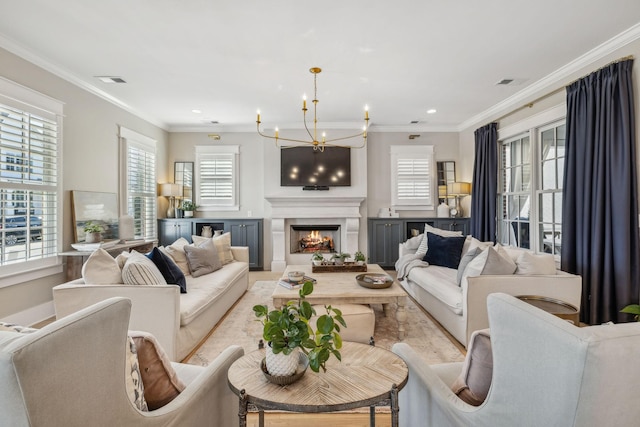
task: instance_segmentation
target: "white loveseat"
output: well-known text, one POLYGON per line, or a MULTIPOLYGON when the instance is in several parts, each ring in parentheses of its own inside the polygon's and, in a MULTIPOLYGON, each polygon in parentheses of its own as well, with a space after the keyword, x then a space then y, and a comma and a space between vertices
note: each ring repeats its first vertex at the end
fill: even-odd
MULTIPOLYGON (((405 290, 454 337, 465 347, 472 332, 489 327, 486 304, 488 294, 500 292, 515 296, 526 295, 542 296, 561 300, 580 309, 582 286, 581 277, 557 270, 556 274, 536 275, 523 275, 519 274, 464 276, 458 286, 456 269, 433 265, 412 267, 405 276, 399 273, 398 279, 405 290)), ((408 241, 400 244, 399 251, 400 258, 396 264, 397 270, 402 260, 416 253, 418 240, 425 236, 420 235, 418 239, 408 241)), ((510 247, 510 255, 514 258, 524 250, 510 247)))
POLYGON ((233 305, 248 289, 249 256, 248 247, 231 247, 234 261, 224 265, 220 270, 197 277, 186 275, 187 293, 180 293, 180 287, 173 285, 145 285, 99 284, 85 283, 84 279, 78 279, 52 288, 56 317, 60 318, 103 300, 113 297, 125 297, 131 300, 132 306, 129 329, 134 330, 146 331, 154 335, 169 356, 174 361, 182 361, 202 341, 233 305))

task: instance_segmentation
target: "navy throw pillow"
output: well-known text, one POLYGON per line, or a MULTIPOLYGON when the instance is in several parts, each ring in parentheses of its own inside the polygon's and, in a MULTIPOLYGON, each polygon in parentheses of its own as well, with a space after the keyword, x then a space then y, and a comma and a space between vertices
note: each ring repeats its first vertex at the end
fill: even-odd
POLYGON ((187 293, 186 284, 186 279, 183 273, 173 260, 163 253, 155 246, 152 251, 146 255, 158 268, 168 284, 177 284, 180 288, 180 293, 187 293))
POLYGON ((443 237, 439 235, 427 232, 428 245, 428 249, 423 259, 431 265, 448 267, 449 268, 457 269, 461 259, 463 246, 466 239, 466 236, 454 237, 443 237))

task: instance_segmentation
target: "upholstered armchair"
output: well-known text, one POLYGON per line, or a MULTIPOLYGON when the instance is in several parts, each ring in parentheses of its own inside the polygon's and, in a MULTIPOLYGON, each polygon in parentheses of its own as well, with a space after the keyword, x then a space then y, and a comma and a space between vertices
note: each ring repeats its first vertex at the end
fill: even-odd
POLYGON ((637 403, 637 387, 640 382, 640 323, 595 326, 580 328, 506 294, 491 294, 488 299, 488 306, 493 364, 491 384, 485 400, 478 406, 469 405, 456 396, 450 388, 461 372, 463 363, 452 363, 428 366, 417 352, 405 343, 394 344, 393 351, 405 360, 410 369, 408 385, 400 392, 400 425, 405 427, 432 426, 436 427, 459 426, 509 426, 572 426, 589 427, 638 425, 640 418, 640 407, 637 403))
POLYGON ((242 356, 243 350, 235 345, 227 349, 207 367, 170 363, 186 387, 180 394, 161 408, 146 412, 137 409, 129 398, 125 382, 127 337, 131 302, 123 298, 111 298, 60 319, 32 333, 0 332, 0 426, 29 426, 66 427, 83 426, 230 426, 237 422, 237 399, 227 386, 227 371, 232 362, 242 356))

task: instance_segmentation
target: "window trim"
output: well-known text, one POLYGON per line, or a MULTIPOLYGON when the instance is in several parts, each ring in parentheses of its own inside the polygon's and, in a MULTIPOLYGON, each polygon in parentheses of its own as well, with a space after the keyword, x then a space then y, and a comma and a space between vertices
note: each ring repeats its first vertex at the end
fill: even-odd
MULTIPOLYGON (((63 234, 63 184, 63 129, 64 103, 32 89, 0 76, 0 103, 16 108, 28 113, 56 122, 58 135, 56 143, 57 155, 56 180, 55 192, 57 200, 56 215, 56 229, 60 232, 56 233, 56 250, 59 254, 62 250, 63 234)), ((61 256, 54 255, 49 257, 0 266, 0 288, 23 284, 23 283, 63 272, 61 256)))
POLYGON ((390 147, 391 169, 391 206, 398 210, 435 210, 437 199, 437 190, 435 192, 437 176, 435 165, 434 145, 422 145, 418 146, 410 145, 393 145, 390 147), (398 195, 398 186, 399 182, 398 175, 398 161, 403 158, 420 159, 426 159, 429 163, 429 193, 424 200, 406 201, 408 200, 399 200, 398 195))
POLYGON ((227 146, 195 146, 195 160, 196 194, 196 203, 198 206, 197 211, 240 211, 239 188, 239 157, 240 149, 239 145, 229 145, 227 146), (228 204, 220 205, 203 203, 201 198, 202 194, 201 187, 202 183, 200 159, 201 155, 211 155, 214 154, 231 154, 233 163, 232 182, 232 201, 228 204))
MULTIPOLYGON (((540 132, 553 126, 558 126, 566 122, 566 104, 564 103, 552 107, 498 130, 498 153, 503 143, 529 135, 530 147, 531 177, 529 231, 530 246, 529 250, 538 253, 542 253, 539 248, 543 247, 539 241, 539 227, 538 196, 540 192, 541 161, 539 152, 540 132)), ((500 225, 504 219, 501 215, 500 206, 500 197, 502 197, 500 177, 498 177, 497 197, 496 202, 497 208, 497 239, 501 242, 500 225)), ((559 261, 559 254, 554 257, 559 261)))

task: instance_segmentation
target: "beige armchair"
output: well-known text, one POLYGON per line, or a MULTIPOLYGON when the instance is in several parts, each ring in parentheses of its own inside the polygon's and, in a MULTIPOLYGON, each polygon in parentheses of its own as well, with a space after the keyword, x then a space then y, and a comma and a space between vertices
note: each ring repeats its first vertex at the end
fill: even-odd
POLYGON ((186 386, 185 390, 168 404, 154 411, 144 412, 137 410, 127 396, 125 381, 125 352, 131 302, 123 298, 111 298, 58 320, 31 334, 20 334, 12 332, 0 332, 0 426, 18 427, 23 426, 71 427, 78 426, 228 426, 237 423, 237 398, 227 386, 227 372, 231 363, 243 355, 243 350, 235 345, 227 349, 207 367, 171 363, 186 386))
POLYGON ((417 352, 405 343, 394 344, 393 351, 404 359, 409 367, 409 382, 400 393, 400 426, 426 426, 442 427, 453 426, 524 426, 572 426, 589 427, 638 425, 640 418, 640 407, 637 403, 637 385, 640 381, 640 323, 595 326, 580 328, 505 294, 491 294, 487 300, 493 357, 493 375, 490 389, 484 403, 477 407, 464 403, 449 388, 462 370, 462 362, 428 366, 417 352))

